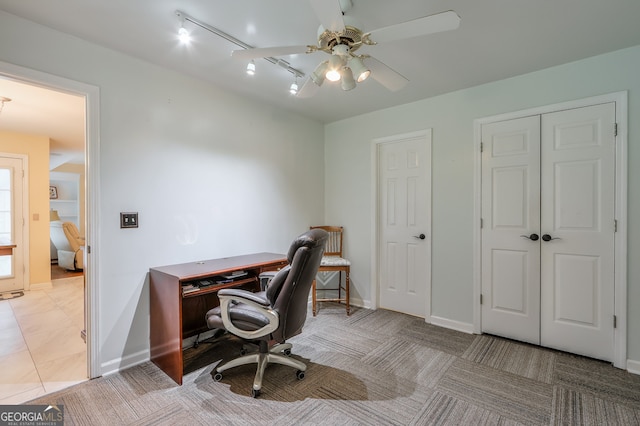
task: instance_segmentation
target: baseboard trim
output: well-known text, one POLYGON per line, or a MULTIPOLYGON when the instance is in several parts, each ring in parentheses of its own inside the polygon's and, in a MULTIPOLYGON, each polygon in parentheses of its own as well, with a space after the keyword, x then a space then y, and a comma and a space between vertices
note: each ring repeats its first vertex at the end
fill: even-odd
POLYGON ((51 281, 47 282, 31 284, 28 290, 38 290, 51 289, 53 286, 51 281))
POLYGON ((109 375, 117 372, 143 363, 150 360, 150 353, 148 349, 136 352, 136 353, 117 358, 107 362, 101 363, 101 375, 109 375))
POLYGON ((448 319, 432 315, 426 320, 428 323, 446 328, 451 329, 469 334, 474 334, 474 329, 473 324, 448 319))
POLYGON ((626 368, 628 372, 633 374, 640 375, 640 361, 632 360, 627 359, 629 360, 626 361, 627 366, 626 368))

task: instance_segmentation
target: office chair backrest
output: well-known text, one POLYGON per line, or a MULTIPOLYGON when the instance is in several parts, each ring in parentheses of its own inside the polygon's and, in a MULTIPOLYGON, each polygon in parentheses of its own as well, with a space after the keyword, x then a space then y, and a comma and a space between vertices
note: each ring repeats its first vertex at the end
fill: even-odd
POLYGON ((314 229, 302 234, 292 243, 287 256, 290 265, 287 270, 284 269, 274 277, 267 291, 267 296, 278 296, 272 301, 274 309, 279 313, 280 327, 274 333, 274 339, 282 342, 300 331, 306 319, 308 299, 311 286, 321 261, 328 236, 326 231, 319 229, 314 229))

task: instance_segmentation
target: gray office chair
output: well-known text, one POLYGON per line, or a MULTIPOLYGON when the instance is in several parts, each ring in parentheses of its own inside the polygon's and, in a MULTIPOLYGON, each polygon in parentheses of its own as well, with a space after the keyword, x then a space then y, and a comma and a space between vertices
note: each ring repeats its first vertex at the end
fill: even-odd
POLYGON ((264 292, 254 293, 239 289, 224 289, 219 291, 220 306, 208 311, 205 317, 209 329, 223 329, 245 340, 259 343, 259 352, 241 356, 216 367, 214 371, 214 380, 218 381, 222 379, 222 372, 234 367, 257 362, 257 369, 251 394, 255 399, 260 393, 264 372, 270 362, 289 366, 297 369, 296 376, 302 380, 307 367, 303 362, 289 357, 292 345, 284 341, 300 332, 306 320, 308 299, 312 282, 318 270, 328 235, 325 230, 315 229, 306 232, 295 239, 291 245, 287 255, 289 264, 275 275, 264 292))

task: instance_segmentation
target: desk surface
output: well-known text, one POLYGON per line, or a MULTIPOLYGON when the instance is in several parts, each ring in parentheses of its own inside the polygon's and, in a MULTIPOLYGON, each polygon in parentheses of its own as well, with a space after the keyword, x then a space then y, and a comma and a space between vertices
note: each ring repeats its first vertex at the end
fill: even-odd
POLYGON ((279 261, 286 261, 286 256, 282 254, 264 252, 258 253, 215 259, 164 266, 151 268, 151 270, 174 276, 181 280, 188 280, 197 278, 206 275, 217 275, 241 269, 253 269, 258 268, 264 265, 269 265, 279 261))
POLYGON ((183 368, 182 346, 183 338, 190 337, 207 330, 205 315, 208 310, 220 304, 216 292, 222 288, 236 287, 254 291, 258 289, 258 277, 261 272, 280 268, 287 264, 286 255, 271 253, 256 253, 253 254, 150 268, 150 353, 152 361, 179 384, 182 384, 183 368), (248 276, 233 282, 191 293, 187 296, 182 294, 181 283, 201 278, 209 277, 239 270, 246 271, 248 276))

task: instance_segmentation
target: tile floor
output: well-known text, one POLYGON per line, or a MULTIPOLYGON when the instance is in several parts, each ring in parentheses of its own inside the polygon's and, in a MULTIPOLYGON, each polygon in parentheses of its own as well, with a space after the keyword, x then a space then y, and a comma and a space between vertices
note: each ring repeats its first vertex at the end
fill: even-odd
POLYGON ((87 380, 86 346, 79 334, 84 327, 83 276, 52 281, 52 288, 25 292, 24 296, 12 299, 0 301, 0 383, 0 404, 18 404, 81 382, 87 380))

